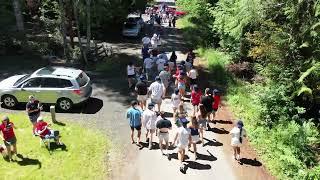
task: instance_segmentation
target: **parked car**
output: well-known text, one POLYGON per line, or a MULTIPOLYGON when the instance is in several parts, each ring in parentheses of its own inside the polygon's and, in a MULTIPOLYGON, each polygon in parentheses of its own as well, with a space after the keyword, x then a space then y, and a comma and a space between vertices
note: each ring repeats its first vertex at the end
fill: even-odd
POLYGON ((12 76, 0 82, 0 91, 1 101, 3 105, 7 108, 11 108, 15 107, 18 103, 23 102, 23 103, 28 102, 28 96, 33 95, 41 102, 45 104, 54 104, 60 109, 64 111, 68 111, 72 108, 74 104, 80 103, 86 100, 91 96, 92 92, 92 88, 90 80, 86 73, 81 70, 72 68, 60 67, 45 67, 38 70, 31 74, 18 75, 12 76))
POLYGON ((142 18, 139 14, 129 14, 127 17, 127 18, 123 25, 122 35, 128 37, 138 37, 141 33, 142 30, 144 26, 144 22, 142 18))

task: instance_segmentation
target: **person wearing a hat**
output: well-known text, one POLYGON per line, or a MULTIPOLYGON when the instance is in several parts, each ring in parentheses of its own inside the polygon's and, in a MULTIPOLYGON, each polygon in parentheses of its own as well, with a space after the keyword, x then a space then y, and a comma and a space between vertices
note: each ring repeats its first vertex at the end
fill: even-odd
POLYGON ((156 131, 156 127, 157 115, 155 111, 154 113, 154 104, 149 102, 148 107, 142 114, 142 123, 145 128, 146 128, 146 140, 147 142, 149 138, 149 149, 152 149, 153 137, 153 135, 156 131))
POLYGON ((2 132, 2 136, 0 136, 4 143, 6 147, 7 154, 9 159, 9 161, 13 161, 12 156, 12 152, 15 154, 17 154, 17 149, 16 144, 17 140, 13 129, 15 129, 15 127, 13 123, 11 122, 10 121, 8 116, 4 116, 2 119, 2 123, 0 125, 0 131, 2 132), (11 148, 12 146, 12 150, 11 148))
POLYGON ((144 110, 146 105, 148 89, 148 85, 147 85, 145 76, 141 75, 140 78, 140 80, 136 85, 135 89, 137 93, 137 101, 139 102, 139 106, 140 105, 142 110, 144 110))
POLYGON ((138 108, 138 106, 139 106, 137 101, 132 101, 131 103, 131 107, 128 109, 126 113, 127 119, 128 120, 131 131, 131 141, 133 145, 135 142, 133 137, 134 135, 134 130, 136 129, 138 131, 137 138, 137 145, 140 145, 141 133, 141 129, 142 125, 141 120, 142 113, 141 112, 138 108))
POLYGON ((234 155, 233 154, 234 159, 239 161, 240 159, 240 148, 243 142, 243 138, 246 137, 246 131, 243 127, 244 125, 242 121, 240 119, 236 124, 234 128, 230 131, 231 139, 231 146, 233 147, 234 155))
POLYGON ((183 173, 185 173, 185 166, 183 163, 183 162, 185 158, 185 151, 189 144, 190 143, 192 142, 191 135, 191 131, 187 126, 187 125, 189 122, 186 118, 182 118, 181 120, 180 118, 180 124, 181 122, 182 126, 178 128, 177 132, 174 139, 173 144, 177 144, 178 150, 178 158, 180 161, 180 171, 183 173))
POLYGON ((37 119, 36 130, 36 134, 41 138, 50 139, 54 139, 57 145, 62 145, 62 143, 60 141, 59 131, 56 131, 50 128, 51 124, 48 124, 48 123, 44 121, 42 116, 39 116, 37 119))
POLYGON ((29 97, 29 101, 26 105, 26 110, 28 114, 29 119, 33 126, 33 131, 34 131, 36 123, 37 123, 37 119, 40 115, 41 109, 42 111, 42 106, 41 106, 39 101, 37 100, 36 99, 33 95, 30 95, 29 97))
POLYGON ((164 93, 164 86, 161 82, 161 80, 159 76, 158 75, 155 79, 155 82, 152 83, 149 88, 149 93, 151 93, 151 101, 153 104, 157 104, 158 108, 158 112, 160 112, 161 105, 162 103, 162 99, 164 96, 163 91, 164 93))

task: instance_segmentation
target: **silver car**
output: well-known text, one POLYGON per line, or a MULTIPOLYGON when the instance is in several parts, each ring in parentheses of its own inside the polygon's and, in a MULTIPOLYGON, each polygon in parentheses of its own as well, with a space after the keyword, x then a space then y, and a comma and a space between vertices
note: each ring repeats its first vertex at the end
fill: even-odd
POLYGON ((141 32, 143 27, 144 27, 144 21, 140 15, 136 14, 129 14, 127 17, 126 23, 125 21, 123 25, 122 35, 128 37, 137 37, 139 36, 141 32))
POLYGON ((8 108, 12 108, 16 106, 20 102, 28 102, 28 95, 34 95, 41 103, 48 104, 55 104, 60 109, 64 111, 70 110, 74 104, 80 103, 86 100, 91 96, 92 92, 92 88, 90 80, 86 73, 81 70, 72 68, 60 67, 46 67, 38 70, 31 74, 20 75, 16 75, 8 78, 0 82, 0 91, 1 101, 4 106, 8 108))

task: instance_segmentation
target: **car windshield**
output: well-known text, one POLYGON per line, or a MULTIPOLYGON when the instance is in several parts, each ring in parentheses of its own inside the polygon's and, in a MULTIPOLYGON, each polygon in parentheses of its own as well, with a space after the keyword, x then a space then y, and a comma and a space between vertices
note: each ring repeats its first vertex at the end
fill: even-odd
POLYGON ((14 86, 16 86, 20 84, 22 82, 30 77, 30 74, 28 74, 24 76, 17 80, 14 84, 14 86))
POLYGON ((138 25, 134 23, 126 23, 124 27, 127 29, 132 29, 136 27, 138 25))
POLYGON ((78 79, 76 79, 79 85, 79 87, 83 87, 84 86, 88 83, 89 79, 87 75, 83 72, 76 78, 78 79))

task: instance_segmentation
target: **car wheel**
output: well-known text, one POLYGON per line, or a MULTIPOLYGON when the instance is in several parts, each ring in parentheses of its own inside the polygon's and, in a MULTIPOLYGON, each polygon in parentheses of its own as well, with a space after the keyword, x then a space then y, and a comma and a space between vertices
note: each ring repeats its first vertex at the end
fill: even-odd
POLYGON ((4 95, 2 98, 2 102, 5 107, 8 108, 12 108, 16 106, 18 102, 16 98, 14 96, 10 95, 4 95))
POLYGON ((62 98, 58 100, 57 103, 58 108, 63 111, 68 111, 72 108, 73 104, 71 100, 67 98, 62 98))

